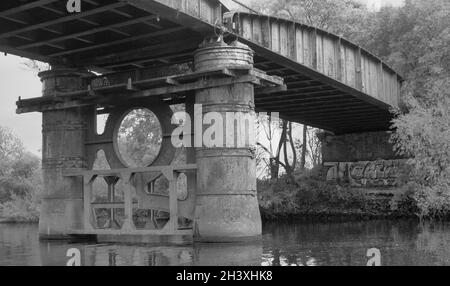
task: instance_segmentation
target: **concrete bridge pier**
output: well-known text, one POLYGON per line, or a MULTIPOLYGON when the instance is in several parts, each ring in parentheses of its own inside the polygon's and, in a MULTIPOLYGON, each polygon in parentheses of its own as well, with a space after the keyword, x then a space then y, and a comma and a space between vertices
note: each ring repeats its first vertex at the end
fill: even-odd
MULTIPOLYGON (((83 185, 82 178, 68 177, 63 176, 64 170, 81 168, 85 167, 85 156, 84 143, 86 124, 86 109, 78 107, 70 109, 43 111, 42 115, 43 125, 42 133, 43 137, 42 158, 42 163, 44 186, 39 226, 39 234, 41 239, 66 239, 68 231, 72 229, 81 229, 83 220, 83 185)), ((43 97, 57 97, 59 92, 70 92, 82 89, 82 77, 88 75, 86 71, 58 68, 53 68, 52 70, 40 73, 39 75, 43 84, 43 97)))
MULTIPOLYGON (((219 242, 240 241, 259 238, 261 234, 261 220, 256 191, 256 167, 253 149, 250 143, 250 130, 243 132, 239 125, 243 123, 242 119, 237 123, 228 116, 238 113, 242 116, 250 118, 249 122, 255 119, 254 104, 254 85, 250 82, 240 82, 196 91, 196 100, 197 108, 201 104, 203 117, 219 114, 222 122, 209 122, 196 129, 195 140, 198 143, 204 133, 207 138, 205 131, 213 125, 218 124, 223 132, 216 132, 216 143, 222 141, 223 145, 207 146, 205 141, 202 148, 196 148, 197 169, 197 186, 194 231, 194 240, 205 242, 219 242), (201 135, 197 129, 203 129, 201 135), (240 145, 238 138, 242 140, 240 145)), ((253 68, 253 51, 247 46, 237 43, 229 45, 221 41, 202 45, 196 52, 194 62, 196 71, 205 71, 221 67, 244 68, 253 68)), ((196 116, 202 116, 198 111, 196 116)))

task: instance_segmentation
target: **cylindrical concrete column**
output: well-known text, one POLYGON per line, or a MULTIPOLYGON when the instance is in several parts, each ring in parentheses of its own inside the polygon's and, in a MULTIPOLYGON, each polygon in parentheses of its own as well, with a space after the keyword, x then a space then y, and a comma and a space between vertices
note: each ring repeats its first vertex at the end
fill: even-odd
MULTIPOLYGON (((254 146, 250 145, 251 141, 249 137, 252 132, 240 132, 239 124, 249 124, 242 120, 238 123, 226 116, 237 115, 236 118, 244 118, 255 119, 254 104, 254 87, 252 83, 243 82, 200 90, 196 92, 196 99, 197 109, 201 105, 204 117, 212 113, 222 118, 222 133, 218 132, 215 136, 223 136, 223 146, 209 146, 196 149, 197 169, 197 186, 195 216, 194 233, 196 241, 212 242, 237 241, 259 238, 261 234, 261 221, 256 190, 256 167, 254 153, 254 146), (235 144, 227 144, 232 136, 235 144), (243 135, 247 138, 236 138, 243 135), (242 144, 238 144, 239 140, 242 144)), ((225 67, 253 67, 253 51, 247 46, 237 43, 230 45, 220 42, 205 45, 196 52, 194 62, 196 71, 205 71, 225 67)), ((203 130, 195 130, 196 133, 202 131, 203 133, 212 126, 203 124, 203 130)))
MULTIPOLYGON (((67 233, 72 229, 81 229, 83 221, 83 183, 81 178, 63 177, 64 170, 81 168, 85 168, 85 151, 84 146, 86 126, 86 117, 83 108, 68 109, 47 111, 43 112, 43 130, 42 163, 44 187, 39 226, 39 234, 41 239, 67 239, 67 233)), ((88 73, 69 69, 53 69, 39 74, 43 83, 43 97, 57 96, 57 92, 68 92, 82 89, 82 77, 88 73)))

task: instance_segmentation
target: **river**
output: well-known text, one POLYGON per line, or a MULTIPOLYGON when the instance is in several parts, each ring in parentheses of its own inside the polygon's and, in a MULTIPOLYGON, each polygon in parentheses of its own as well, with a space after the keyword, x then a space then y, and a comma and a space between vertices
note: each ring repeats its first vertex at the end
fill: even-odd
POLYGON ((0 265, 39 265, 64 266, 69 259, 66 255, 68 250, 74 248, 81 251, 81 265, 111 266, 134 265, 140 266, 195 265, 223 265, 303 266, 344 265, 365 266, 369 258, 366 251, 374 248, 379 249, 381 265, 450 265, 450 224, 423 225, 414 220, 376 221, 352 222, 314 222, 276 223, 264 224, 263 239, 259 242, 239 244, 198 244, 187 246, 155 246, 57 242, 40 242, 37 237, 37 225, 22 225, 0 224, 0 265))

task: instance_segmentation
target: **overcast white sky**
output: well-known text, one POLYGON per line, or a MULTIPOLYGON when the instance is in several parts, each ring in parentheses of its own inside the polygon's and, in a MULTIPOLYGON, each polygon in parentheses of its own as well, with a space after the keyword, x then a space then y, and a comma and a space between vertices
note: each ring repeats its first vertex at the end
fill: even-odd
MULTIPOLYGON (((16 106, 15 104, 19 96, 23 98, 41 97, 41 84, 39 79, 35 73, 29 70, 28 71, 22 63, 26 60, 14 56, 1 54, 0 57, 0 125, 10 129, 21 139, 28 150, 33 153, 39 155, 42 146, 41 125, 41 114, 37 113, 17 115, 15 112, 16 106)), ((373 8, 377 8, 383 5, 401 5, 404 0, 358 0, 366 3, 373 8)), ((249 3, 253 0, 239 0, 245 3, 249 3)))
POLYGON ((40 155, 40 150, 42 145, 41 126, 41 114, 37 113, 17 115, 15 112, 16 108, 16 102, 19 96, 23 98, 41 97, 41 84, 39 79, 35 73, 28 70, 21 64, 26 60, 10 55, 6 56, 2 53, 0 56, 0 125, 11 129, 23 142, 28 150, 33 153, 40 155))

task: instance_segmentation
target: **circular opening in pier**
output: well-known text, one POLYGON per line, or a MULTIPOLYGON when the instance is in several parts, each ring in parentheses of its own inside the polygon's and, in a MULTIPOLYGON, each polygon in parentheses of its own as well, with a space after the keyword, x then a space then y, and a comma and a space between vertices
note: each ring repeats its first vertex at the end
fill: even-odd
POLYGON ((116 139, 118 152, 124 164, 128 167, 146 167, 151 165, 157 157, 161 149, 162 141, 163 137, 161 125, 156 115, 148 109, 144 108, 134 109, 127 113, 123 118, 118 129, 116 139))

